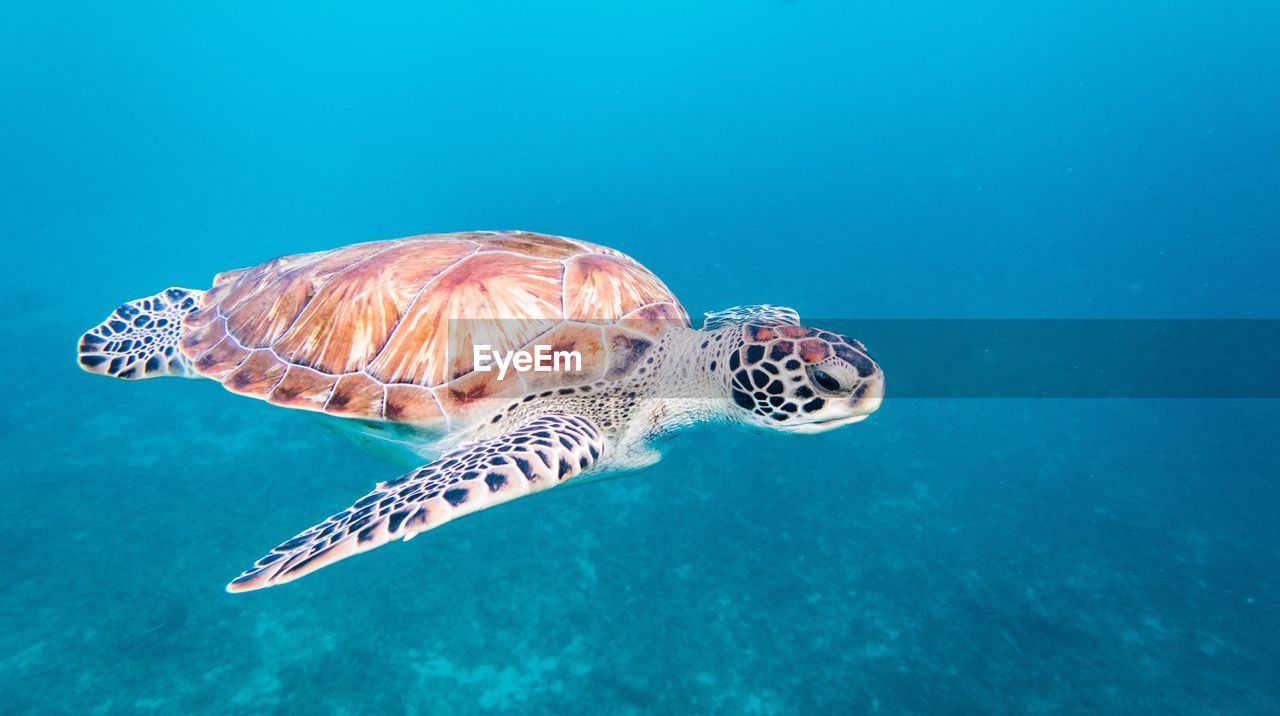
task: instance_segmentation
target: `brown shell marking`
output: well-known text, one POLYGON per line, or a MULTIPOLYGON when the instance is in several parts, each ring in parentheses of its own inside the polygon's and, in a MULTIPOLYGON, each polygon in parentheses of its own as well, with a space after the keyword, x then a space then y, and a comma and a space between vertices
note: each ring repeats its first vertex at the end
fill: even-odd
POLYGON ((519 375, 509 372, 503 380, 497 380, 497 372, 481 372, 477 370, 433 389, 434 394, 442 409, 451 419, 465 422, 478 414, 492 412, 526 393, 526 388, 519 375))
POLYGON ((251 352, 241 347, 229 336, 225 336, 220 342, 201 354, 194 364, 197 371, 204 375, 220 379, 243 363, 248 357, 251 352))
POLYGON ((680 325, 687 325, 688 319, 682 308, 678 304, 666 302, 649 304, 625 315, 619 324, 633 331, 654 337, 673 324, 680 325))
POLYGON ((332 392, 325 407, 326 412, 337 415, 358 417, 383 414, 384 396, 384 386, 363 373, 353 373, 341 376, 332 392))
POLYGON ((426 423, 440 420, 443 416, 440 406, 430 389, 414 385, 397 384, 385 386, 385 402, 384 415, 386 419, 399 422, 426 423))
POLYGON ((521 348, 533 352, 536 345, 548 346, 553 356, 558 352, 576 352, 580 357, 581 365, 561 366, 561 370, 549 372, 527 372, 521 375, 526 389, 532 393, 569 384, 586 384, 602 377, 607 366, 608 358, 605 348, 604 330, 601 326, 574 322, 565 322, 521 348))
POLYGON ((339 377, 323 374, 304 366, 290 365, 280 381, 266 397, 271 403, 284 406, 316 410, 322 410, 339 377))
POLYGON ((266 396, 281 381, 288 367, 269 350, 256 350, 236 368, 224 376, 222 381, 225 387, 234 392, 247 395, 266 396))
POLYGON ((515 350, 549 338, 584 353, 583 381, 603 372, 612 344, 598 323, 625 325, 626 345, 656 335, 669 320, 688 324, 687 314, 663 283, 632 259, 612 249, 572 239, 521 232, 474 232, 418 236, 349 246, 325 252, 285 256, 258 266, 218 274, 200 309, 187 316, 181 347, 202 374, 222 380, 228 389, 288 406, 347 416, 423 423, 474 412, 483 403, 524 393, 528 376, 540 388, 542 375, 530 373, 498 382, 495 373, 473 372, 471 345, 485 342, 498 351, 515 350), (565 318, 598 324, 563 324, 565 318))

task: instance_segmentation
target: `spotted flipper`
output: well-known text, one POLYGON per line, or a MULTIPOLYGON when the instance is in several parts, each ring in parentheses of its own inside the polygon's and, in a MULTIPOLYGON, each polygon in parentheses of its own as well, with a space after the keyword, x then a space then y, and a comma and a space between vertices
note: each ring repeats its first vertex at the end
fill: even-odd
POLYGON ((128 302, 119 306, 111 316, 81 337, 78 348, 78 363, 86 371, 128 380, 166 376, 199 377, 193 370, 189 359, 183 355, 178 346, 183 317, 199 306, 202 291, 180 288, 170 288, 153 296, 128 302))
POLYGON ((426 466, 382 484, 349 507, 276 547, 226 587, 229 592, 249 591, 288 582, 347 557, 373 549, 395 539, 409 539, 450 520, 530 493, 541 491, 571 479, 592 468, 600 459, 604 449, 603 434, 590 419, 569 415, 543 416, 510 433, 450 451, 426 466))
POLYGON ((761 305, 733 307, 725 310, 706 313, 702 330, 711 330, 733 324, 752 323, 764 325, 800 325, 799 315, 795 310, 787 307, 768 305, 761 305))

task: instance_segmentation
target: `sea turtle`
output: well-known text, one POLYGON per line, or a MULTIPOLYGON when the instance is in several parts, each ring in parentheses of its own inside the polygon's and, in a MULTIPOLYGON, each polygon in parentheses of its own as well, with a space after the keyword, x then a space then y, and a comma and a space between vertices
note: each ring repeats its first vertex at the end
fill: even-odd
POLYGON ((859 341, 800 325, 796 311, 764 304, 709 313, 700 329, 693 328, 683 307, 661 280, 633 259, 611 248, 572 239, 513 230, 413 236, 279 258, 257 266, 218 274, 207 291, 177 288, 127 303, 79 339, 79 365, 91 372, 127 379, 173 376, 212 378, 234 392, 326 415, 357 432, 363 441, 413 455, 416 469, 379 485, 351 505, 275 548, 226 587, 235 593, 285 583, 351 555, 434 528, 456 517, 554 486, 650 465, 659 458, 658 439, 693 423, 715 421, 812 434, 862 420, 881 405, 884 375, 859 341), (566 356, 562 365, 548 365, 539 355, 566 356), (508 373, 496 369, 506 354, 508 373))

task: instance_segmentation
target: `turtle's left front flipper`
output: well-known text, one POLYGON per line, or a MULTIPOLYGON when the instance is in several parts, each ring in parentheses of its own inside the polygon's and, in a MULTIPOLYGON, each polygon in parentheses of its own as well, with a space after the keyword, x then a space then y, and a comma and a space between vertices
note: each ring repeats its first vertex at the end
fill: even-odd
POLYGON ((384 483, 352 505, 275 548, 227 586, 229 592, 249 591, 291 581, 346 557, 369 550, 398 538, 405 540, 463 515, 555 486, 592 468, 601 458, 604 448, 603 434, 590 419, 571 415, 542 416, 507 434, 450 451, 428 465, 384 483))
POLYGON ((199 308, 203 291, 173 287, 154 295, 122 304, 104 321, 82 335, 78 345, 78 363, 84 370, 126 380, 133 380, 164 376, 199 378, 190 361, 179 348, 184 318, 199 308))

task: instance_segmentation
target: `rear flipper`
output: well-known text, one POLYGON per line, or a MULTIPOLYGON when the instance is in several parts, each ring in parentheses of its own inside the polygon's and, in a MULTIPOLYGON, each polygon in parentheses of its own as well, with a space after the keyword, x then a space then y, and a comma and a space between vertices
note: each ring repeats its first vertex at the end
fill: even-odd
POLYGON ((86 371, 123 379, 139 379, 163 376, 199 377, 178 347, 183 316, 199 307, 202 291, 180 288, 170 288, 156 295, 122 304, 109 318, 83 335, 79 343, 79 364, 86 371))

